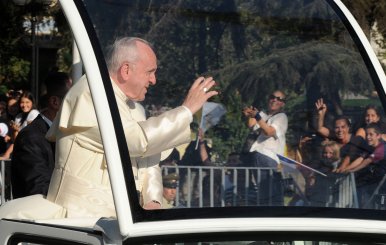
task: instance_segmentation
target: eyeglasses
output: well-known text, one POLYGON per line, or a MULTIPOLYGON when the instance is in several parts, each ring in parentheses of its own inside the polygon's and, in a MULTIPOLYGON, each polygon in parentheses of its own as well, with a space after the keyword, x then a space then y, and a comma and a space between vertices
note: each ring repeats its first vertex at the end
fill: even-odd
POLYGON ((9 90, 7 94, 9 97, 17 97, 22 95, 22 91, 18 90, 20 91, 9 90))
POLYGON ((285 99, 283 98, 281 98, 272 94, 269 96, 270 101, 271 100, 276 99, 277 100, 284 103, 285 101, 285 99))

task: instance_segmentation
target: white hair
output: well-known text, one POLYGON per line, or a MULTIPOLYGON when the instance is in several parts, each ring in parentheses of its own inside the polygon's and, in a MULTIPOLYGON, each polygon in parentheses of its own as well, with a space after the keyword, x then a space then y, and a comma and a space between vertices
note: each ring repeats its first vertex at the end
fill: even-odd
POLYGON ((123 37, 125 38, 116 39, 115 41, 108 49, 106 61, 108 68, 110 74, 117 72, 124 62, 134 62, 138 60, 139 52, 138 54, 137 42, 141 42, 147 45, 152 49, 152 45, 147 41, 143 39, 135 37, 123 37))

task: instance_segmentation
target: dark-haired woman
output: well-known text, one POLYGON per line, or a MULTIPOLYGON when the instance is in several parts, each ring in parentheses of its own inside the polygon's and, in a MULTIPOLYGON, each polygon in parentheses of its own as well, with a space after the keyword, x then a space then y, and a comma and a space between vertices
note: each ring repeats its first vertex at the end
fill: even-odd
POLYGON ((380 129, 382 133, 382 139, 386 141, 386 126, 384 121, 383 120, 382 115, 379 109, 379 108, 374 105, 368 105, 365 109, 361 122, 359 126, 356 131, 355 135, 358 136, 363 137, 361 138, 366 139, 366 134, 365 129, 368 124, 373 123, 377 124, 380 129))
POLYGON ((15 121, 14 126, 15 124, 14 130, 18 132, 30 123, 39 115, 39 111, 36 108, 35 102, 33 96, 31 92, 25 91, 21 96, 19 101, 19 105, 21 112, 15 117, 15 121))
MULTIPOLYGON (((20 96, 19 103, 19 108, 21 112, 20 113, 16 115, 15 120, 10 122, 10 126, 13 130, 13 134, 11 138, 11 142, 14 142, 20 130, 21 130, 30 123, 39 115, 39 111, 36 109, 35 101, 31 92, 27 91, 26 91, 20 96)), ((13 143, 11 143, 5 152, 1 158, 0 156, 0 160, 8 159, 10 158, 13 151, 13 143)))
POLYGON ((334 126, 333 131, 324 126, 324 120, 327 109, 326 105, 323 101, 323 99, 319 99, 315 104, 318 115, 317 132, 322 136, 329 139, 337 142, 340 147, 340 157, 342 161, 341 163, 335 171, 335 172, 340 173, 347 173, 347 168, 350 164, 350 162, 356 159, 365 152, 371 152, 373 147, 369 147, 366 141, 361 137, 350 134, 351 123, 348 117, 344 116, 338 116, 334 121, 334 126))

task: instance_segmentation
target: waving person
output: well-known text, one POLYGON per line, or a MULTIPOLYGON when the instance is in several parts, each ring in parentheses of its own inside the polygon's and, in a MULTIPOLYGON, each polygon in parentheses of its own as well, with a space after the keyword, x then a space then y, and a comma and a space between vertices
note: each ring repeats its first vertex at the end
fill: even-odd
MULTIPOLYGON (((209 98, 218 94, 214 89, 216 83, 212 77, 200 77, 196 79, 181 105, 156 117, 146 118, 144 109, 139 102, 144 100, 149 87, 156 84, 157 59, 152 47, 147 41, 139 38, 124 37, 117 40, 109 48, 107 59, 108 68, 114 93, 122 123, 124 134, 130 154, 135 184, 141 206, 145 209, 162 209, 162 195, 163 191, 161 171, 159 164, 161 152, 189 142, 191 134, 190 126, 194 115, 209 98)), ((58 218, 101 217, 116 217, 114 202, 107 165, 106 158, 96 114, 86 76, 83 76, 69 91, 63 100, 62 107, 49 130, 46 136, 52 140, 56 140, 56 148, 55 165, 46 199, 40 195, 35 195, 18 199, 7 203, 0 210, 0 217, 58 218)))
POLYGON ((337 142, 340 148, 340 157, 342 161, 338 167, 335 171, 339 173, 343 173, 346 172, 350 162, 356 159, 364 152, 368 151, 369 149, 367 142, 363 138, 359 136, 352 135, 350 131, 351 127, 351 123, 349 118, 345 116, 339 116, 335 118, 334 123, 334 128, 335 129, 331 130, 324 125, 324 121, 327 109, 326 105, 323 101, 323 99, 320 99, 315 103, 316 109, 318 112, 318 117, 317 132, 322 136, 329 139, 337 142))

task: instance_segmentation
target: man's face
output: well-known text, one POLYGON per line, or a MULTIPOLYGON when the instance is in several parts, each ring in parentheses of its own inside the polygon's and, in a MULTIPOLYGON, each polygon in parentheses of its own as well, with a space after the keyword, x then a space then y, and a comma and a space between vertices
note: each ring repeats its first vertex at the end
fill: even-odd
POLYGON ((168 188, 164 187, 163 190, 163 196, 166 200, 170 202, 175 200, 176 196, 176 189, 174 188, 168 188))
POLYGON ((273 113, 276 112, 280 111, 285 104, 284 99, 284 95, 283 93, 279 91, 276 91, 270 95, 269 98, 268 106, 269 112, 273 113))
POLYGON ((335 134, 338 140, 343 140, 348 137, 349 133, 349 126, 347 124, 346 120, 342 119, 341 120, 337 120, 335 123, 335 129, 334 127, 335 134))
POLYGON ((123 66, 127 66, 125 70, 127 73, 121 88, 127 97, 135 101, 143 101, 150 85, 156 85, 156 78, 155 73, 157 69, 157 65, 156 56, 149 46, 137 41, 139 56, 137 61, 123 64, 123 66))

